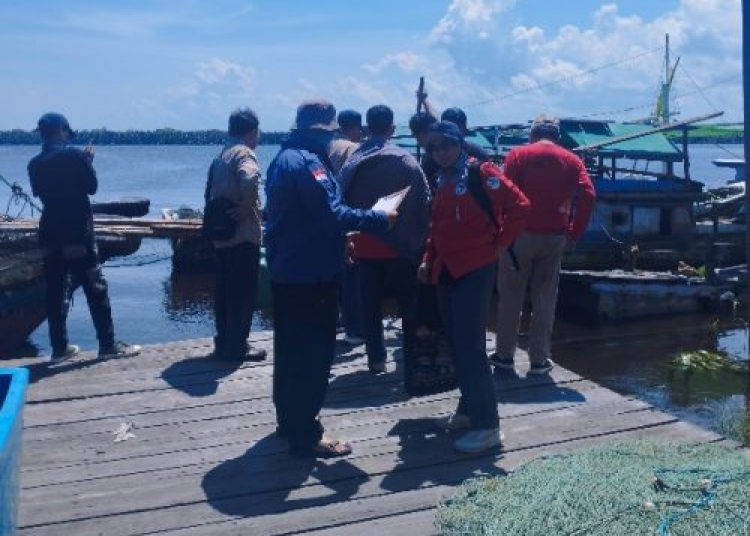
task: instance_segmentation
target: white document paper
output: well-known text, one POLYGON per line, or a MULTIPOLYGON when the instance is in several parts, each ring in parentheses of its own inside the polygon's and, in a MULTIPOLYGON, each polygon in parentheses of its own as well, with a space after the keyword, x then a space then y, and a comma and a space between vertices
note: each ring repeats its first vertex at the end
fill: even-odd
POLYGON ((379 211, 392 212, 396 211, 407 194, 410 188, 409 186, 403 189, 378 199, 372 207, 372 210, 379 211))

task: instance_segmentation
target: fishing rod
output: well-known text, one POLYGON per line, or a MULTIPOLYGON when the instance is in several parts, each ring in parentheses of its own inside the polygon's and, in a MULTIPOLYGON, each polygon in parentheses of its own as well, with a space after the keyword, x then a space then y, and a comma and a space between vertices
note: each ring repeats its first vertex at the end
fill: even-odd
POLYGON ((42 209, 35 203, 30 195, 16 182, 11 182, 1 175, 0 176, 0 180, 11 189, 11 196, 6 207, 5 214, 10 215, 10 211, 11 205, 15 203, 17 205, 22 202, 24 202, 18 213, 19 217, 27 205, 31 207, 32 217, 34 209, 41 214, 42 209))

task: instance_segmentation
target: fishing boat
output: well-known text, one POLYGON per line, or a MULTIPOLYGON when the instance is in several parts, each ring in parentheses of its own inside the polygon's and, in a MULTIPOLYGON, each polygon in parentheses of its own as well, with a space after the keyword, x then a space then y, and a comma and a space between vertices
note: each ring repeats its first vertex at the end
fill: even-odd
POLYGON ((0 358, 5 357, 10 352, 22 344, 28 337, 45 319, 46 313, 44 298, 44 282, 41 250, 36 247, 34 237, 29 236, 25 238, 17 237, 12 240, 0 240, 0 358))

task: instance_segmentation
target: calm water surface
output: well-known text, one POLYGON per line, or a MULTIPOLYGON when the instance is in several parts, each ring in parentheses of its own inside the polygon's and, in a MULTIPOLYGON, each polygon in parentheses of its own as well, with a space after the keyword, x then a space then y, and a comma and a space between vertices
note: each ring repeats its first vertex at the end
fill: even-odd
MULTIPOLYGON (((638 396, 690 419, 704 422, 711 419, 712 403, 744 394, 747 379, 736 374, 724 372, 695 372, 686 374, 671 366, 672 359, 681 352, 704 349, 725 352, 737 359, 748 359, 748 337, 745 320, 738 313, 697 317, 681 317, 635 322, 604 328, 593 328, 559 320, 555 335, 554 358, 567 368, 621 392, 638 396)), ((104 269, 109 283, 117 336, 127 342, 154 343, 213 335, 212 279, 201 275, 172 275, 169 242, 162 240, 144 240, 140 250, 130 257, 108 261, 104 269)), ((98 146, 95 164, 100 180, 99 200, 132 196, 148 197, 151 201, 151 215, 158 217, 164 207, 201 206, 207 166, 220 147, 214 146, 98 146)), ((691 175, 711 187, 719 185, 734 175, 731 170, 717 168, 710 163, 713 158, 742 157, 742 146, 699 145, 691 148, 691 175)), ((26 164, 39 148, 28 146, 0 146, 0 174, 28 188, 26 164)), ((83 295, 79 290, 75 297, 68 324, 71 340, 89 351, 96 348, 95 336, 83 295)), ((21 355, 41 356, 49 354, 46 323, 30 336, 29 345, 19 351, 21 355)), ((260 146, 257 153, 263 167, 269 164, 278 146, 260 146)), ((268 314, 262 312, 255 317, 255 329, 271 328, 268 314)), ((5 209, 8 199, 6 188, 0 185, 0 208, 5 209)))

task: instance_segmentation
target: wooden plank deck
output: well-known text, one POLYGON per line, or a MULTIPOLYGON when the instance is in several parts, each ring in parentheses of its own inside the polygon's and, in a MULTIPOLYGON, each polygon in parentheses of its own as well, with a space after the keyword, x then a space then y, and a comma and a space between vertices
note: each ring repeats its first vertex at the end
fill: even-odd
MULTIPOLYGON (((525 377, 526 355, 519 353, 518 372, 496 377, 505 442, 502 453, 463 455, 451 450, 452 435, 435 429, 430 418, 449 413, 457 403, 456 392, 415 399, 406 398, 401 386, 400 354, 393 331, 389 331, 389 373, 378 377, 369 374, 361 347, 338 356, 323 417, 328 433, 351 440, 355 453, 346 459, 309 461, 289 458, 283 442, 275 438, 270 361, 239 366, 207 359, 212 343, 204 339, 148 346, 138 357, 99 363, 90 356, 53 370, 35 360, 3 362, 3 366, 29 365, 33 376, 26 407, 21 487, 20 536, 169 534, 174 535, 273 535, 296 534, 336 536, 385 532, 390 536, 425 536, 437 533, 432 521, 436 503, 464 479, 481 474, 504 474, 526 461, 550 452, 567 452, 601 442, 646 437, 697 442, 721 440, 719 436, 680 421, 636 399, 624 397, 557 366, 549 377, 525 377), (115 444, 115 430, 126 421, 133 424, 135 437, 115 444)), ((254 344, 271 349, 271 333, 253 333, 254 344)))

